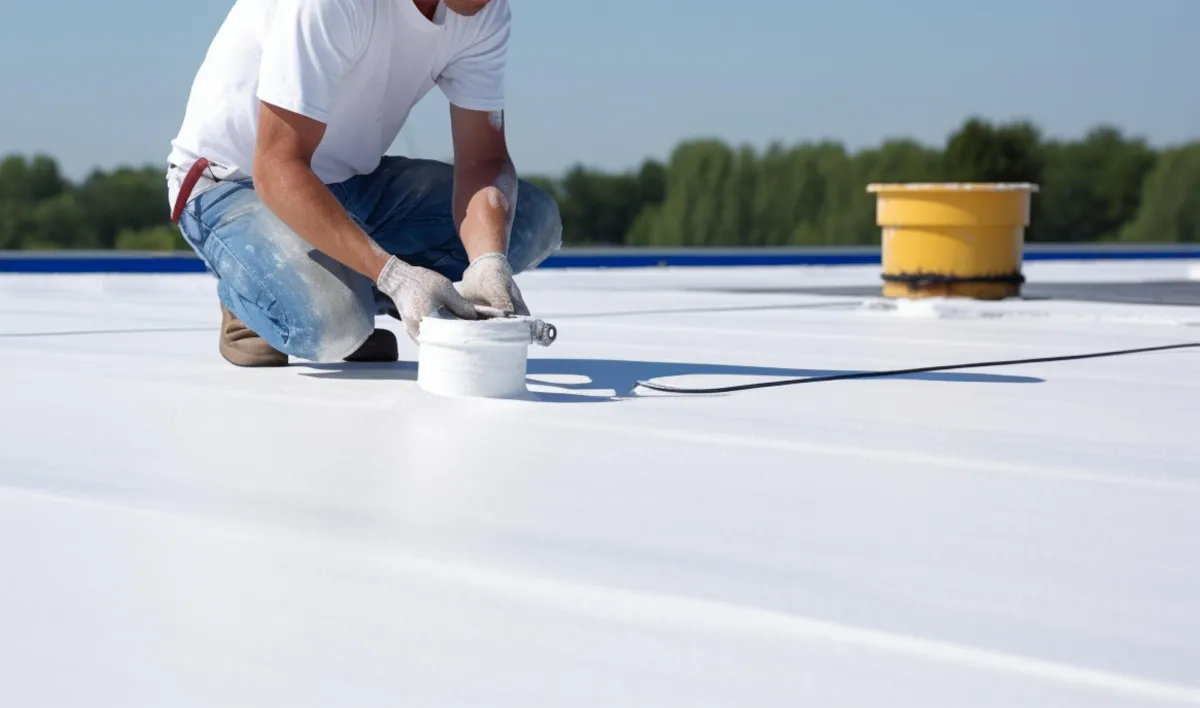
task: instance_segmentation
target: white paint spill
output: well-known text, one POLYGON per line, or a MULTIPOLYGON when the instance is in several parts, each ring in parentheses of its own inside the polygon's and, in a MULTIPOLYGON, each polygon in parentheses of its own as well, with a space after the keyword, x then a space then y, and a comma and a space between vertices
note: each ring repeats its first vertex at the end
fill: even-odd
POLYGON ((489 124, 497 131, 503 130, 504 124, 504 111, 491 111, 488 115, 489 124))
POLYGON ((939 305, 942 299, 936 298, 930 298, 926 299, 899 299, 895 301, 895 314, 900 316, 907 317, 934 318, 940 316, 940 310, 939 305))
POLYGON ((427 392, 442 396, 485 398, 502 398, 525 397, 528 393, 526 382, 528 348, 530 344, 530 323, 521 319, 493 319, 473 321, 433 317, 422 321, 418 367, 418 385, 427 392))
POLYGON ((1200 310, 1191 307, 1147 308, 1132 305, 1108 304, 1099 308, 1090 303, 1079 301, 1056 301, 1049 305, 1042 301, 1027 301, 1017 298, 992 301, 974 300, 962 298, 890 299, 880 298, 862 301, 856 308, 860 314, 872 316, 958 320, 1003 320, 1029 319, 1102 323, 1117 323, 1147 325, 1195 326, 1199 320, 1200 310))
POLYGON ((369 246, 373 253, 384 258, 390 258, 390 254, 383 249, 374 239, 368 237, 369 246))
POLYGON ((498 175, 495 181, 495 187, 506 195, 516 195, 519 183, 515 175, 507 170, 498 175))
POLYGON ((507 196, 501 190, 496 187, 490 187, 485 190, 489 204, 494 208, 501 210, 507 215, 510 211, 510 202, 507 196))

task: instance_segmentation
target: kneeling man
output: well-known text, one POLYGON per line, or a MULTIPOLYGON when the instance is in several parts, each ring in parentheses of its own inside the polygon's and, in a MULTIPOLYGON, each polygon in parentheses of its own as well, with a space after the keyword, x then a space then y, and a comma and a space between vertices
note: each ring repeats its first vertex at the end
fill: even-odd
POLYGON ((237 0, 212 42, 192 86, 182 127, 172 144, 167 177, 173 220, 216 277, 222 316, 219 351, 238 366, 286 366, 289 356, 317 362, 397 360, 397 342, 388 330, 374 328, 375 316, 386 312, 402 320, 410 337, 418 337, 421 319, 441 310, 466 319, 502 314, 531 314, 512 275, 539 265, 561 245, 561 217, 551 196, 517 177, 507 149, 504 121, 504 70, 511 18, 508 0, 237 0), (413 108, 436 84, 450 102, 449 122, 454 146, 454 163, 384 156, 413 108))

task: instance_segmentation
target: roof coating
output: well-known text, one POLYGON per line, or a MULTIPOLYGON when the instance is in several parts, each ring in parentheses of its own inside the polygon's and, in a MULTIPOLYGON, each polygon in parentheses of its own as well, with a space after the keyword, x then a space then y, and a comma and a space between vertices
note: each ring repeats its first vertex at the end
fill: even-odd
MULTIPOLYGON (((236 370, 218 357, 215 291, 208 276, 0 276, 0 547, 7 581, 0 584, 0 704, 28 706, 256 705, 1133 706, 1200 704, 1200 435, 1200 350, 786 387, 715 396, 664 395, 635 388, 640 379, 701 387, 831 373, 1077 353, 1200 340, 1200 306, 1042 299, 993 303, 877 300, 878 268, 699 269, 629 271, 547 271, 519 277, 534 314, 558 326, 555 346, 529 350, 533 401, 450 399, 425 394, 415 385, 415 351, 396 321, 378 320, 401 335, 403 361, 394 365, 294 365, 278 370, 236 370), (808 289, 867 288, 828 296, 808 289)), ((1186 281, 1187 263, 1114 264, 1047 263, 1028 266, 1031 287, 1040 283, 1186 281)))

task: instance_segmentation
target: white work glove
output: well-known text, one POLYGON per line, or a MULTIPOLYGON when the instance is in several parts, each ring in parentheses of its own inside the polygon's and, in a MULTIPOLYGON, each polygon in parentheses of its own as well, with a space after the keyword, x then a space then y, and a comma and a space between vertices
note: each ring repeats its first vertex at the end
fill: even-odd
POLYGON ((461 318, 470 320, 479 319, 474 307, 462 297, 447 278, 429 269, 410 265, 392 255, 381 271, 377 281, 378 288, 395 302, 407 333, 414 342, 418 342, 420 324, 423 319, 443 309, 461 318))
POLYGON ((483 255, 472 262, 465 272, 458 290, 466 300, 475 306, 481 315, 487 316, 530 315, 530 311, 526 304, 520 291, 513 278, 513 272, 505 254, 497 252, 483 255))

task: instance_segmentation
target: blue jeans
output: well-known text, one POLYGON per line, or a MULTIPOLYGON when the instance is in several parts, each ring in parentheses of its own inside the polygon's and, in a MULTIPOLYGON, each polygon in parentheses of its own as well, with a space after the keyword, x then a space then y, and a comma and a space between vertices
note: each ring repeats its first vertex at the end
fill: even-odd
MULTIPOLYGON (((357 350, 374 330, 374 318, 395 306, 375 288, 372 281, 313 248, 264 206, 249 180, 217 183, 191 199, 179 222, 184 237, 216 276, 218 298, 236 316, 277 350, 298 358, 320 362, 339 361, 357 350)), ((386 251, 411 264, 433 270, 457 283, 469 263, 452 218, 453 168, 447 163, 387 156, 373 173, 328 186, 353 219, 386 251)), ((507 252, 515 273, 535 268, 561 246, 562 225, 555 199, 524 179, 519 184, 515 218, 507 252)))

